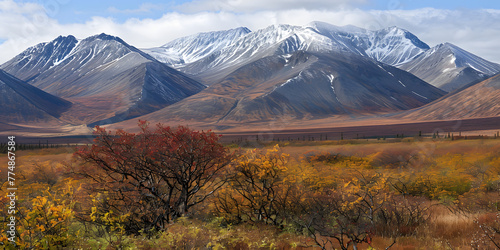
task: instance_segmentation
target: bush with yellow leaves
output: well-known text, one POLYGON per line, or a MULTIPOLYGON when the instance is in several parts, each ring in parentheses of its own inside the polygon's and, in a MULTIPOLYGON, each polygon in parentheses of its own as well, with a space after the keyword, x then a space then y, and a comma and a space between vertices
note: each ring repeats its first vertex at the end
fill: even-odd
POLYGON ((51 249, 55 247, 62 247, 69 246, 76 240, 78 233, 70 232, 70 224, 73 218, 73 205, 74 207, 73 196, 74 188, 72 180, 68 179, 63 182, 65 185, 61 187, 57 186, 43 190, 41 195, 27 200, 20 200, 20 204, 17 208, 15 215, 17 220, 16 229, 17 233, 15 246, 7 239, 5 230, 3 227, 0 232, 1 237, 0 240, 6 249, 15 249, 19 248, 24 249, 51 249))

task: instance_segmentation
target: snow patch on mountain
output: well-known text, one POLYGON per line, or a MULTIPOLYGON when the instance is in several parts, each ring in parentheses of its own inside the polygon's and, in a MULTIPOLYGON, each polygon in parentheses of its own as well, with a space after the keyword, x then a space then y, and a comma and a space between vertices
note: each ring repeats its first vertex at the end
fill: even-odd
POLYGON ((427 99, 428 99, 428 98, 417 93, 413 91, 412 92, 412 93, 422 98, 427 99))
POLYGON ((331 75, 327 75, 328 78, 330 82, 330 86, 332 90, 333 94, 334 94, 337 101, 340 102, 340 100, 339 100, 337 95, 335 91, 335 88, 333 84, 335 77, 333 74, 329 74, 331 75))
POLYGON ((77 40, 77 41, 71 51, 67 54, 61 59, 56 60, 54 61, 52 66, 51 67, 57 66, 58 65, 64 61, 68 58, 69 58, 69 56, 73 54, 78 46, 81 40, 77 40))
POLYGON ((327 75, 328 79, 329 79, 330 83, 333 83, 333 81, 335 78, 335 76, 330 74, 331 75, 327 75))
POLYGON ((300 73, 295 77, 289 79, 285 82, 283 83, 278 87, 276 88, 283 87, 288 84, 292 82, 302 78, 302 72, 298 72, 300 73))

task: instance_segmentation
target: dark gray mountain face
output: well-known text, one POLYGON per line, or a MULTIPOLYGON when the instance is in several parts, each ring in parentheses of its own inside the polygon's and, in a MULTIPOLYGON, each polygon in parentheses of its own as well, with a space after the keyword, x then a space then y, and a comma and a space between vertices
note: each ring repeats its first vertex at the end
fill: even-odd
MULTIPOLYGON (((26 80, 32 85, 52 94, 69 100, 78 104, 81 115, 85 115, 85 108, 101 111, 114 121, 135 117, 164 107, 196 93, 205 88, 205 86, 177 71, 159 62, 150 56, 124 42, 119 38, 102 34, 76 42, 73 37, 65 38, 59 38, 49 43, 38 45, 28 50, 1 66, 7 71, 11 72, 26 80), (26 72, 24 68, 30 65, 32 71, 26 72), (62 50, 44 48, 47 47, 62 48, 62 50), (59 40, 68 42, 64 47, 59 40), (43 51, 39 53, 34 52, 43 51)), ((87 117, 84 121, 89 123, 97 121, 91 117, 87 117)))
POLYGON ((0 70, 0 108, 1 106, 0 115, 2 122, 19 123, 26 122, 49 121, 56 120, 60 115, 71 107, 71 103, 58 97, 51 95, 18 79, 2 70, 0 70))
POLYGON ((471 83, 485 79, 499 72, 500 72, 500 65, 495 63, 490 62, 472 54, 450 43, 443 43, 419 55, 412 60, 398 67, 409 72, 437 87, 449 92, 458 89, 471 83))
POLYGON ((337 53, 321 54, 298 51, 284 56, 271 56, 263 58, 239 68, 217 83, 196 95, 185 99, 175 104, 143 117, 147 119, 156 120, 166 116, 181 120, 197 119, 222 124, 229 122, 269 121, 281 116, 293 117, 297 119, 306 119, 326 117, 334 115, 355 115, 395 111, 414 108, 430 102, 442 96, 444 92, 426 83, 414 76, 397 68, 379 63, 371 59, 350 53, 337 53))
POLYGON ((318 117, 324 117, 341 114, 352 115, 403 110, 418 107, 442 96, 444 93, 413 76, 396 68, 378 63, 360 56, 342 53, 322 54, 308 53, 299 51, 278 62, 265 58, 243 67, 234 72, 221 82, 222 85, 238 84, 243 77, 255 74, 267 76, 265 80, 257 82, 267 87, 260 89, 256 88, 244 91, 247 98, 243 98, 232 110, 225 115, 224 119, 245 120, 249 115, 259 119, 260 114, 268 114, 268 118, 278 115, 291 115, 301 119, 310 115, 318 117), (278 72, 269 70, 276 67, 282 67, 278 72))

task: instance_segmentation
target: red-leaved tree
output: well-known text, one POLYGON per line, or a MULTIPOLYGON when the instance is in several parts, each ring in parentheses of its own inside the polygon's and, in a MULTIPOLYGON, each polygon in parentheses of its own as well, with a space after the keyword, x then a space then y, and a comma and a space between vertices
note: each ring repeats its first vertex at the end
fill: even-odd
POLYGON ((74 155, 84 163, 75 169, 75 173, 91 180, 89 187, 93 194, 93 201, 91 218, 94 222, 108 225, 119 223, 119 227, 127 233, 137 233, 141 230, 162 230, 170 221, 185 214, 194 206, 200 203, 222 186, 225 181, 222 173, 225 166, 231 162, 232 156, 225 147, 218 142, 219 136, 212 132, 197 131, 181 126, 174 128, 168 127, 158 124, 155 129, 151 129, 147 122, 140 121, 139 125, 142 130, 138 133, 129 133, 122 130, 111 133, 100 127, 96 127, 94 144, 89 147, 80 147, 74 155))

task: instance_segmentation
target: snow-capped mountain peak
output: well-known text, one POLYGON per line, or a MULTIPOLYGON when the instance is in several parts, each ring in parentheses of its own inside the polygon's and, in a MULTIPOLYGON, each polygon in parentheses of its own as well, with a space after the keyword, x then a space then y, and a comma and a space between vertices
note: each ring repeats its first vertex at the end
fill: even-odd
POLYGON ((10 74, 21 74, 25 76, 23 79, 29 79, 52 67, 68 56, 72 52, 79 42, 75 37, 70 35, 71 36, 60 36, 53 40, 52 41, 38 44, 27 49, 1 66, 6 70, 11 70, 10 74))
POLYGON ((170 42, 165 44, 160 47, 169 47, 175 44, 180 44, 195 40, 197 41, 201 41, 208 42, 204 40, 210 39, 211 41, 217 40, 230 40, 230 38, 234 36, 238 38, 243 35, 247 34, 252 31, 246 27, 239 27, 233 29, 225 30, 210 32, 202 32, 192 35, 176 39, 170 42))
POLYGON ((493 75, 497 73, 499 69, 498 64, 494 64, 475 55, 470 53, 455 45, 450 43, 443 43, 437 46, 444 49, 454 56, 455 60, 453 62, 457 68, 470 67, 477 71, 487 75, 493 75))
POLYGON ((288 54, 298 50, 303 50, 313 52, 347 52, 370 57, 381 62, 392 65, 398 65, 409 60, 430 48, 408 31, 395 27, 391 27, 376 31, 372 31, 350 25, 346 26, 337 26, 323 22, 315 21, 303 26, 295 26, 283 24, 277 24, 252 32, 242 28, 234 30, 203 33, 177 39, 159 48, 147 49, 145 51, 159 60, 177 68, 189 72, 191 67, 198 73, 202 70, 228 63, 233 64, 238 61, 245 60, 255 60, 267 55, 278 54, 288 54), (198 66, 192 67, 186 65, 193 64, 206 64, 202 68, 198 66))
POLYGON ((176 39, 158 48, 144 49, 144 51, 162 62, 172 65, 180 65, 193 62, 200 59, 209 54, 218 52, 228 46, 229 46, 241 37, 251 32, 247 27, 240 27, 233 29, 220 31, 200 33, 185 37, 176 39))
POLYGON ((306 26, 313 29, 319 33, 343 45, 351 51, 357 54, 368 56, 378 61, 395 66, 410 60, 419 54, 429 49, 429 46, 420 40, 413 34, 403 29, 394 26, 375 31, 368 30, 351 25, 341 27, 322 22, 312 22, 306 26))
POLYGON ((369 56, 378 61, 395 66, 408 62, 416 56, 424 52, 430 48, 429 46, 420 40, 413 34, 403 29, 393 26, 380 30, 374 31, 370 37, 370 46, 366 51, 369 56))
POLYGON ((450 43, 441 43, 419 55, 415 59, 400 65, 400 68, 405 70, 413 74, 435 86, 447 91, 451 91, 462 87, 472 82, 484 79, 487 76, 494 75, 500 71, 500 65, 495 63, 490 62, 462 49, 459 47, 450 43))

